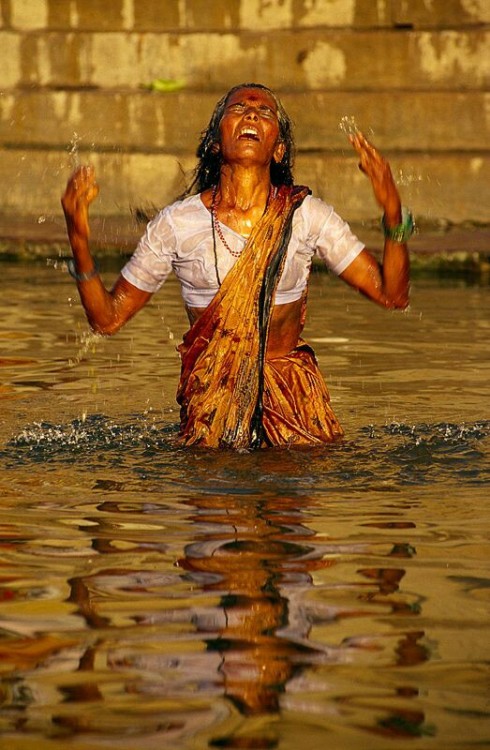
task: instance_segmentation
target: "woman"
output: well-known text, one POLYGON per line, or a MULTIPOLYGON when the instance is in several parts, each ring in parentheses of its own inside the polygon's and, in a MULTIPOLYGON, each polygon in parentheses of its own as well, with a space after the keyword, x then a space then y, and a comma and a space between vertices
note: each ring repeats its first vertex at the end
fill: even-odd
POLYGON ((360 159, 360 168, 370 179, 376 200, 383 210, 385 241, 383 262, 380 266, 330 206, 311 196, 308 189, 294 186, 291 169, 293 150, 290 122, 274 92, 258 84, 243 84, 230 90, 218 103, 197 152, 199 161, 189 195, 160 212, 148 225, 145 234, 110 292, 104 288, 89 249, 88 208, 99 192, 92 167, 80 167, 69 180, 62 202, 74 259, 71 267, 90 326, 100 334, 113 334, 149 301, 173 269, 178 277, 191 326, 180 348, 183 369, 176 399, 181 406, 181 438, 184 444, 212 447, 254 448, 263 445, 306 445, 332 442, 344 434, 330 406, 329 395, 310 347, 299 338, 304 324, 307 284, 313 253, 317 253, 345 282, 386 308, 405 308, 408 303, 409 260, 405 242, 414 227, 410 216, 402 216, 401 201, 388 163, 359 131, 349 138, 360 159))

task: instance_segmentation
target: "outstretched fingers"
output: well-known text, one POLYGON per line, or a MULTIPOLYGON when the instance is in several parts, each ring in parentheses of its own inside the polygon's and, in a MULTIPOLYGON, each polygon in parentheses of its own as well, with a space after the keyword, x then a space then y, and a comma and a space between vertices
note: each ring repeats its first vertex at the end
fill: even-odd
POLYGON ((386 207, 387 202, 393 200, 398 201, 398 194, 389 163, 382 155, 373 144, 369 142, 362 132, 358 131, 348 137, 359 158, 359 168, 370 179, 375 197, 377 201, 382 207, 386 207))
POLYGON ((99 187, 96 181, 94 167, 86 165, 77 168, 69 178, 66 188, 61 200, 62 205, 68 225, 69 230, 74 230, 79 234, 88 237, 89 232, 88 227, 88 211, 89 205, 97 198, 99 191, 99 187))
POLYGON ((99 187, 96 181, 94 168, 91 166, 80 166, 73 172, 68 181, 65 192, 62 198, 62 203, 65 210, 75 209, 84 205, 87 206, 94 201, 99 192, 99 187))
POLYGON ((367 138, 359 131, 348 138, 359 156, 360 160, 359 166, 361 170, 370 176, 373 172, 386 168, 387 162, 373 144, 369 142, 367 138))

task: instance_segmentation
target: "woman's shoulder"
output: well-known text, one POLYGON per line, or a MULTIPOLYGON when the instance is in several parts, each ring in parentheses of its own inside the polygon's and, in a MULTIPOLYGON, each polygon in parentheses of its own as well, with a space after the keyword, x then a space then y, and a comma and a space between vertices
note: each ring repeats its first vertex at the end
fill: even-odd
POLYGON ((310 193, 304 199, 296 212, 295 221, 296 225, 302 225, 307 235, 316 234, 325 226, 334 214, 333 207, 321 199, 314 196, 310 193))
POLYGON ((314 194, 310 193, 305 198, 302 204, 302 207, 305 213, 317 215, 328 216, 334 211, 333 207, 322 199, 313 195, 314 194))
POLYGON ((164 246, 167 250, 171 248, 177 255, 181 252, 184 245, 189 240, 193 241, 210 230, 210 214, 202 202, 200 195, 196 194, 176 201, 160 210, 147 225, 145 235, 148 242, 154 246, 164 246))
POLYGON ((176 219, 184 216, 184 217, 201 212, 204 208, 204 207, 200 194, 193 194, 193 195, 178 199, 172 203, 167 205, 159 211, 155 218, 176 219))

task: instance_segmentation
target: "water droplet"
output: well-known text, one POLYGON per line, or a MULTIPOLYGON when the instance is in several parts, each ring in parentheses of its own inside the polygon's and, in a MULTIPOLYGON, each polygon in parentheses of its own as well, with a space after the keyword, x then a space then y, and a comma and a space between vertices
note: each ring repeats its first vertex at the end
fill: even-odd
POLYGON ((398 172, 398 178, 397 180, 399 185, 405 186, 409 186, 416 182, 421 182, 423 179, 422 175, 400 169, 398 172))
POLYGON ((68 150, 70 157, 72 169, 76 169, 80 165, 79 150, 79 145, 83 138, 76 132, 74 132, 69 145, 68 150))
POLYGON ((360 129, 353 115, 344 115, 341 119, 339 124, 339 128, 346 136, 353 135, 360 131, 360 129))

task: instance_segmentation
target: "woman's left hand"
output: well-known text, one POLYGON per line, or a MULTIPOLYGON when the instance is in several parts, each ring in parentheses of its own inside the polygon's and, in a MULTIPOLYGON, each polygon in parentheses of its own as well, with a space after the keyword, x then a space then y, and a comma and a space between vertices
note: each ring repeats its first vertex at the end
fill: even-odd
POLYGON ((395 217, 400 214, 401 208, 401 204, 400 197, 391 170, 389 163, 381 154, 365 137, 360 131, 349 136, 350 141, 360 158, 359 167, 361 171, 367 175, 371 182, 374 194, 378 203, 384 211, 386 216, 393 216, 395 222, 401 220, 395 217))

